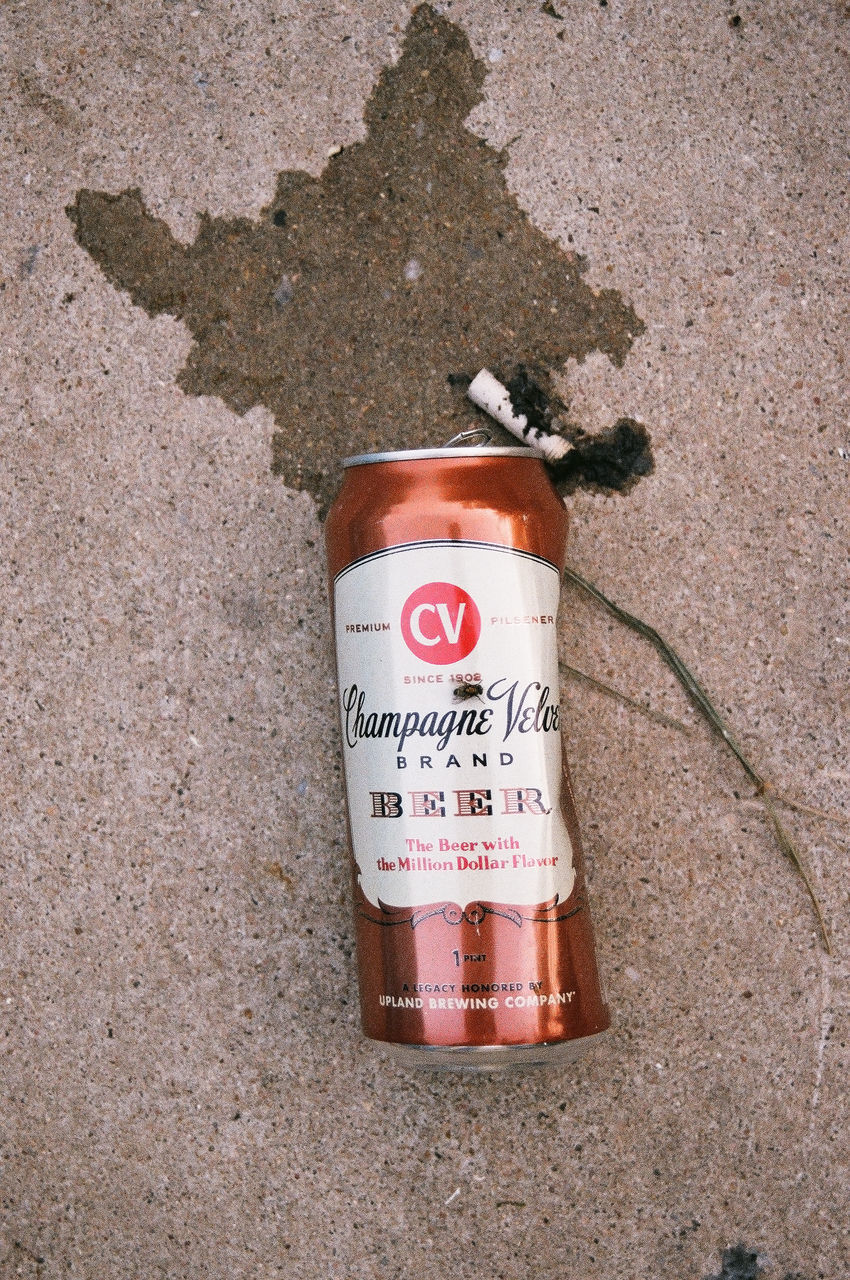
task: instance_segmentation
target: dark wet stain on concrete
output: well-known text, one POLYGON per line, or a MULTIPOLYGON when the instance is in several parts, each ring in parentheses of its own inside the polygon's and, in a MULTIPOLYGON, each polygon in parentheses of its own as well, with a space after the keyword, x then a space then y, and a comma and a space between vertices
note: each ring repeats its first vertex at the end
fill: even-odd
MULTIPOLYGON (((307 489, 325 509, 338 484, 340 459, 347 454, 441 444, 477 419, 461 387, 448 381, 451 370, 528 364, 553 369, 598 349, 620 366, 644 324, 614 289, 592 290, 581 280, 585 262, 536 231, 506 186, 503 171, 507 158, 468 131, 462 122, 480 99, 486 72, 460 28, 421 5, 411 17, 399 63, 384 69, 365 109, 368 138, 332 157, 320 178, 296 171, 281 172, 274 199, 257 220, 202 217, 196 240, 186 248, 173 238, 165 223, 149 214, 137 189, 115 194, 81 189, 69 210, 77 238, 111 281, 151 315, 169 313, 183 319, 195 339, 178 384, 189 394, 218 396, 240 414, 261 403, 275 415, 272 467, 290 486, 307 489)), ((646 431, 637 442, 616 424, 595 463, 569 477, 570 483, 609 484, 602 460, 614 456, 620 468, 649 453, 646 431)))
POLYGON ((744 1245, 740 1244, 723 1251, 721 1272, 715 1276, 706 1277, 706 1280, 759 1280, 763 1270, 758 1265, 757 1252, 748 1250, 744 1245))
MULTIPOLYGON (((705 1277, 705 1280, 759 1280, 764 1273, 758 1262, 758 1255, 756 1251, 748 1249, 741 1243, 723 1251, 721 1271, 717 1275, 705 1277)), ((784 1276, 784 1280, 806 1280, 802 1274, 789 1272, 784 1276)))

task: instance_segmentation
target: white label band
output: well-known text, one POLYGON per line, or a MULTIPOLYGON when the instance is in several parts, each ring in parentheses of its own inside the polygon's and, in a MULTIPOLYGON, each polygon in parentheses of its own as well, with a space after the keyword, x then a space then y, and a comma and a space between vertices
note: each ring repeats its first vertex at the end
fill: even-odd
POLYGON ((364 896, 376 907, 416 908, 436 903, 498 903, 526 907, 568 899, 574 884, 572 849, 560 806, 562 771, 556 629, 561 577, 553 564, 516 549, 483 543, 435 541, 393 547, 352 563, 335 580, 336 642, 345 771, 355 860, 364 896))

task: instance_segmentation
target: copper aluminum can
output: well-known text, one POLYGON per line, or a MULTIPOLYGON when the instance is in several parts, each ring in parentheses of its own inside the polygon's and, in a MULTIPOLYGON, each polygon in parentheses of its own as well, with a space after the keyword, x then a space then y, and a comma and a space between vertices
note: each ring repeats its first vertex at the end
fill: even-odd
POLYGON ((481 447, 406 451, 347 458, 341 491, 327 519, 326 540, 336 644, 340 711, 353 873, 363 1031, 407 1062, 484 1070, 575 1056, 610 1023, 598 976, 578 825, 560 731, 556 620, 567 538, 567 513, 539 458, 527 449, 481 447))

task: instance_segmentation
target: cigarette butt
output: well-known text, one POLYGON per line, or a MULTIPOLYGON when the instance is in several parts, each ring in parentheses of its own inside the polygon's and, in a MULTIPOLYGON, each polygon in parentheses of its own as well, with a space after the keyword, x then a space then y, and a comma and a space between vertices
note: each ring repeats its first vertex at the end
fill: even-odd
POLYGON ((488 369, 482 369, 471 382, 467 392, 468 398, 528 446, 540 453, 550 462, 560 461, 573 447, 564 437, 529 426, 527 416, 514 411, 509 391, 488 369))

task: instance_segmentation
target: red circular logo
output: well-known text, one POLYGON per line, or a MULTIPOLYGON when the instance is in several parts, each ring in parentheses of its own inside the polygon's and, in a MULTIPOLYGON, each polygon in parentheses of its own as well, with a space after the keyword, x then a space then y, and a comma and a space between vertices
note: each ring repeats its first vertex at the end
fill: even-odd
POLYGON ((401 611, 401 631, 407 647, 417 657, 433 665, 450 665, 466 657, 478 643, 481 627, 479 610, 468 592, 454 584, 443 582, 432 582, 420 586, 408 596, 401 611))

